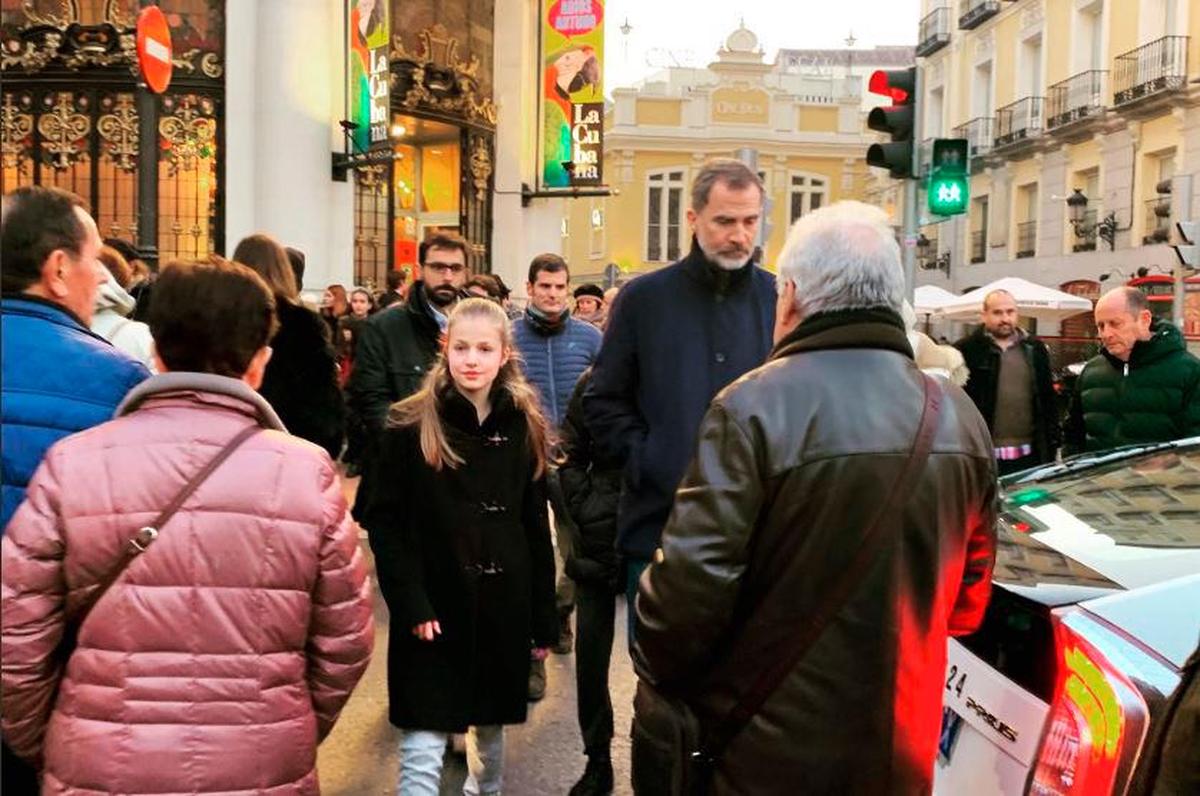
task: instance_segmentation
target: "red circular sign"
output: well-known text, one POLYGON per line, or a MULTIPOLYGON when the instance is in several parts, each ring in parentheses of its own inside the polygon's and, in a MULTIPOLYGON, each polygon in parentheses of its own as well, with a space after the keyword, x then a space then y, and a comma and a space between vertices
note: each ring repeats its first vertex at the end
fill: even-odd
POLYGON ((136 28, 136 46, 139 69, 148 87, 155 93, 163 93, 169 85, 172 75, 172 48, 170 30, 165 16, 158 6, 148 6, 139 13, 136 28))

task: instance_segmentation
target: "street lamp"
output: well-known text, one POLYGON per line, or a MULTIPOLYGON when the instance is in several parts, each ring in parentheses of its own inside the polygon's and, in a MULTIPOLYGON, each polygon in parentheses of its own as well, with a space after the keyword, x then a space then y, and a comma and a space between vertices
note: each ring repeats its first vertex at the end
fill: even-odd
POLYGON ((940 270, 949 278, 951 255, 949 251, 934 255, 935 244, 921 232, 917 240, 917 256, 924 263, 923 267, 927 270, 940 270))
POLYGON ((1069 212, 1068 217, 1072 225, 1076 237, 1085 238, 1094 233, 1108 244, 1111 251, 1115 250, 1115 233, 1119 231, 1115 212, 1110 212, 1099 222, 1091 224, 1085 222, 1088 197, 1077 187, 1072 194, 1066 200, 1069 212))

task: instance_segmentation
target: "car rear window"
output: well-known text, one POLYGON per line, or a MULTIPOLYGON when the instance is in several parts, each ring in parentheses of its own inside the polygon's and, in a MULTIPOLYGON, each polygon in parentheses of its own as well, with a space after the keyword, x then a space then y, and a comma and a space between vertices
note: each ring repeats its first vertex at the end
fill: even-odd
POLYGON ((1040 507, 1055 505, 1096 531, 1110 537, 1116 544, 1152 548, 1200 548, 1200 445, 1189 448, 1161 451, 1099 466, 1016 487, 1005 495, 1005 511, 1018 521, 1028 523, 1033 533, 1047 529, 1043 520, 1045 513, 1040 507))

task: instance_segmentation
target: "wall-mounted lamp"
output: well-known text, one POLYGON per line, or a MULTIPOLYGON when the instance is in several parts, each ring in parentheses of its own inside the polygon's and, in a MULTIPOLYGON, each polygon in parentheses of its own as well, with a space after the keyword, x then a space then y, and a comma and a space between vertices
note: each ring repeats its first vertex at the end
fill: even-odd
POLYGON ((1085 238, 1094 233, 1108 244, 1111 251, 1115 250, 1115 234, 1119 231, 1115 212, 1110 212, 1102 220, 1090 224, 1085 221, 1089 198, 1078 188, 1066 200, 1069 213, 1068 217, 1072 225, 1076 237, 1085 238))
POLYGON ((934 252, 935 244, 922 233, 917 239, 917 255, 922 261, 924 270, 941 270, 949 278, 950 272, 951 255, 949 251, 938 254, 934 252))

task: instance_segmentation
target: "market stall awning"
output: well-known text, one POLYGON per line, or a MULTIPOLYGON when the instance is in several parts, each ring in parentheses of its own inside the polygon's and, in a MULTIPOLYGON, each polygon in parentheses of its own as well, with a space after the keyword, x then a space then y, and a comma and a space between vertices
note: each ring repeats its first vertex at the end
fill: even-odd
POLYGON ((935 313, 935 317, 942 317, 957 320, 978 320, 985 295, 997 290, 1005 290, 1014 296, 1020 316, 1035 318, 1042 321, 1054 322, 1094 309, 1091 300, 1015 277, 1005 277, 971 291, 946 303, 935 313))

